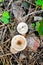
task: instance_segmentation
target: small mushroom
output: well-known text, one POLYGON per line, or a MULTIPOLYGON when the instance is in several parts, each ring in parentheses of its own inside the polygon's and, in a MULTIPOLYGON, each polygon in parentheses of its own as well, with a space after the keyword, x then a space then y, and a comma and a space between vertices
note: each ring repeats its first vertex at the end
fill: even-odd
POLYGON ((26 23, 22 22, 20 23, 19 23, 17 27, 17 31, 21 34, 26 34, 28 31, 28 25, 26 23))
POLYGON ((27 45, 27 41, 25 37, 21 35, 18 35, 14 36, 11 42, 11 44, 10 51, 14 54, 19 52, 20 51, 24 50, 25 49, 27 45))
POLYGON ((18 51, 13 48, 12 49, 12 45, 10 48, 10 52, 14 54, 16 54, 18 51))

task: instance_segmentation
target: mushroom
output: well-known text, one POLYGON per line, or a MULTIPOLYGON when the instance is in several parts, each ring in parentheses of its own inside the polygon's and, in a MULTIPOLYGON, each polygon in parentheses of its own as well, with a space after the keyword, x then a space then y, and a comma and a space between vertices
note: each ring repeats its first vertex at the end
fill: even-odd
POLYGON ((12 49, 12 45, 10 48, 10 52, 14 54, 16 54, 18 51, 13 48, 12 49))
POLYGON ((20 23, 19 23, 17 27, 17 31, 21 34, 26 34, 28 31, 28 25, 26 23, 22 22, 20 23))
POLYGON ((21 35, 18 35, 14 36, 11 42, 11 44, 10 51, 14 54, 19 52, 20 51, 24 50, 25 49, 27 45, 27 41, 25 37, 21 35))

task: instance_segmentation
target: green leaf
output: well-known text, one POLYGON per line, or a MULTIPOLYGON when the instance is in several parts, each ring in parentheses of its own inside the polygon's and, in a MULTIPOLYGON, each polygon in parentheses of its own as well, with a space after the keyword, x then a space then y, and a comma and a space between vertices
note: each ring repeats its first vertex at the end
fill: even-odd
POLYGON ((33 23, 31 25, 33 29, 35 26, 35 24, 33 23))
POLYGON ((43 3, 42 5, 42 11, 43 9, 43 3))
POLYGON ((2 13, 1 21, 5 24, 8 24, 9 23, 9 19, 10 17, 9 12, 5 11, 2 13))
POLYGON ((38 31, 38 32, 40 36, 43 35, 43 18, 40 22, 40 23, 41 24, 37 23, 36 24, 35 30, 38 31))
POLYGON ((40 21, 39 33, 41 35, 43 35, 43 18, 41 22, 40 21))
POLYGON ((43 11, 43 1, 41 0, 37 0, 35 1, 36 5, 41 6, 41 7, 43 11))
POLYGON ((5 24, 8 24, 9 22, 10 21, 6 18, 5 17, 1 17, 1 21, 5 24))
POLYGON ((0 2, 3 2, 3 0, 0 0, 0 2))
POLYGON ((10 18, 9 13, 6 11, 5 10, 2 14, 2 17, 10 18))
POLYGON ((36 27, 35 28, 37 32, 39 29, 40 23, 38 22, 36 22, 36 27))
POLYGON ((42 1, 40 0, 36 0, 35 4, 36 2, 36 6, 37 5, 41 6, 42 5, 42 1))

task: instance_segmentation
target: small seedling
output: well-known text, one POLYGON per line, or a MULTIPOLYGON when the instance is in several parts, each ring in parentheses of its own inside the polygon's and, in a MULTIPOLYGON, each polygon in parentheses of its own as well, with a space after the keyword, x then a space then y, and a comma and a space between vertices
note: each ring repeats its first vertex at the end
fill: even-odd
POLYGON ((39 30, 40 22, 36 22, 36 27, 35 28, 37 32, 39 30))
POLYGON ((33 29, 35 26, 35 24, 33 23, 31 25, 33 29))
POLYGON ((36 5, 41 6, 42 10, 43 8, 43 0, 36 0, 35 4, 36 2, 36 5))
POLYGON ((3 0, 0 0, 0 2, 3 2, 3 0))
POLYGON ((2 17, 6 17, 7 19, 10 18, 9 13, 10 12, 5 11, 2 13, 2 17))
POLYGON ((9 22, 10 21, 6 18, 5 17, 1 17, 1 21, 5 24, 8 24, 9 22))
POLYGON ((9 17, 10 19, 9 12, 5 11, 2 13, 1 21, 5 24, 8 24, 9 22, 9 17))
POLYGON ((43 35, 43 18, 41 21, 36 23, 36 25, 35 30, 38 31, 38 32, 40 36, 43 35))

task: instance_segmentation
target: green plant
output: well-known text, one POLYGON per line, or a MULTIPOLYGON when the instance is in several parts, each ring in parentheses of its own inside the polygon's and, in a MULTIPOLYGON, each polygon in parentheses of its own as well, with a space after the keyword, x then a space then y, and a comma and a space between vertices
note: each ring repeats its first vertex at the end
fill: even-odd
POLYGON ((41 21, 36 23, 36 25, 35 30, 38 31, 38 32, 40 36, 43 35, 43 18, 41 21))
POLYGON ((3 2, 3 0, 0 0, 0 2, 3 2))
POLYGON ((1 21, 5 24, 8 24, 9 22, 9 17, 10 19, 9 12, 5 11, 2 13, 1 21))
POLYGON ((33 29, 35 26, 35 24, 33 23, 31 25, 33 29))
POLYGON ((35 1, 36 5, 41 6, 42 10, 43 8, 43 0, 37 0, 35 1))
POLYGON ((36 25, 35 30, 38 31, 39 30, 40 22, 36 22, 36 25))

